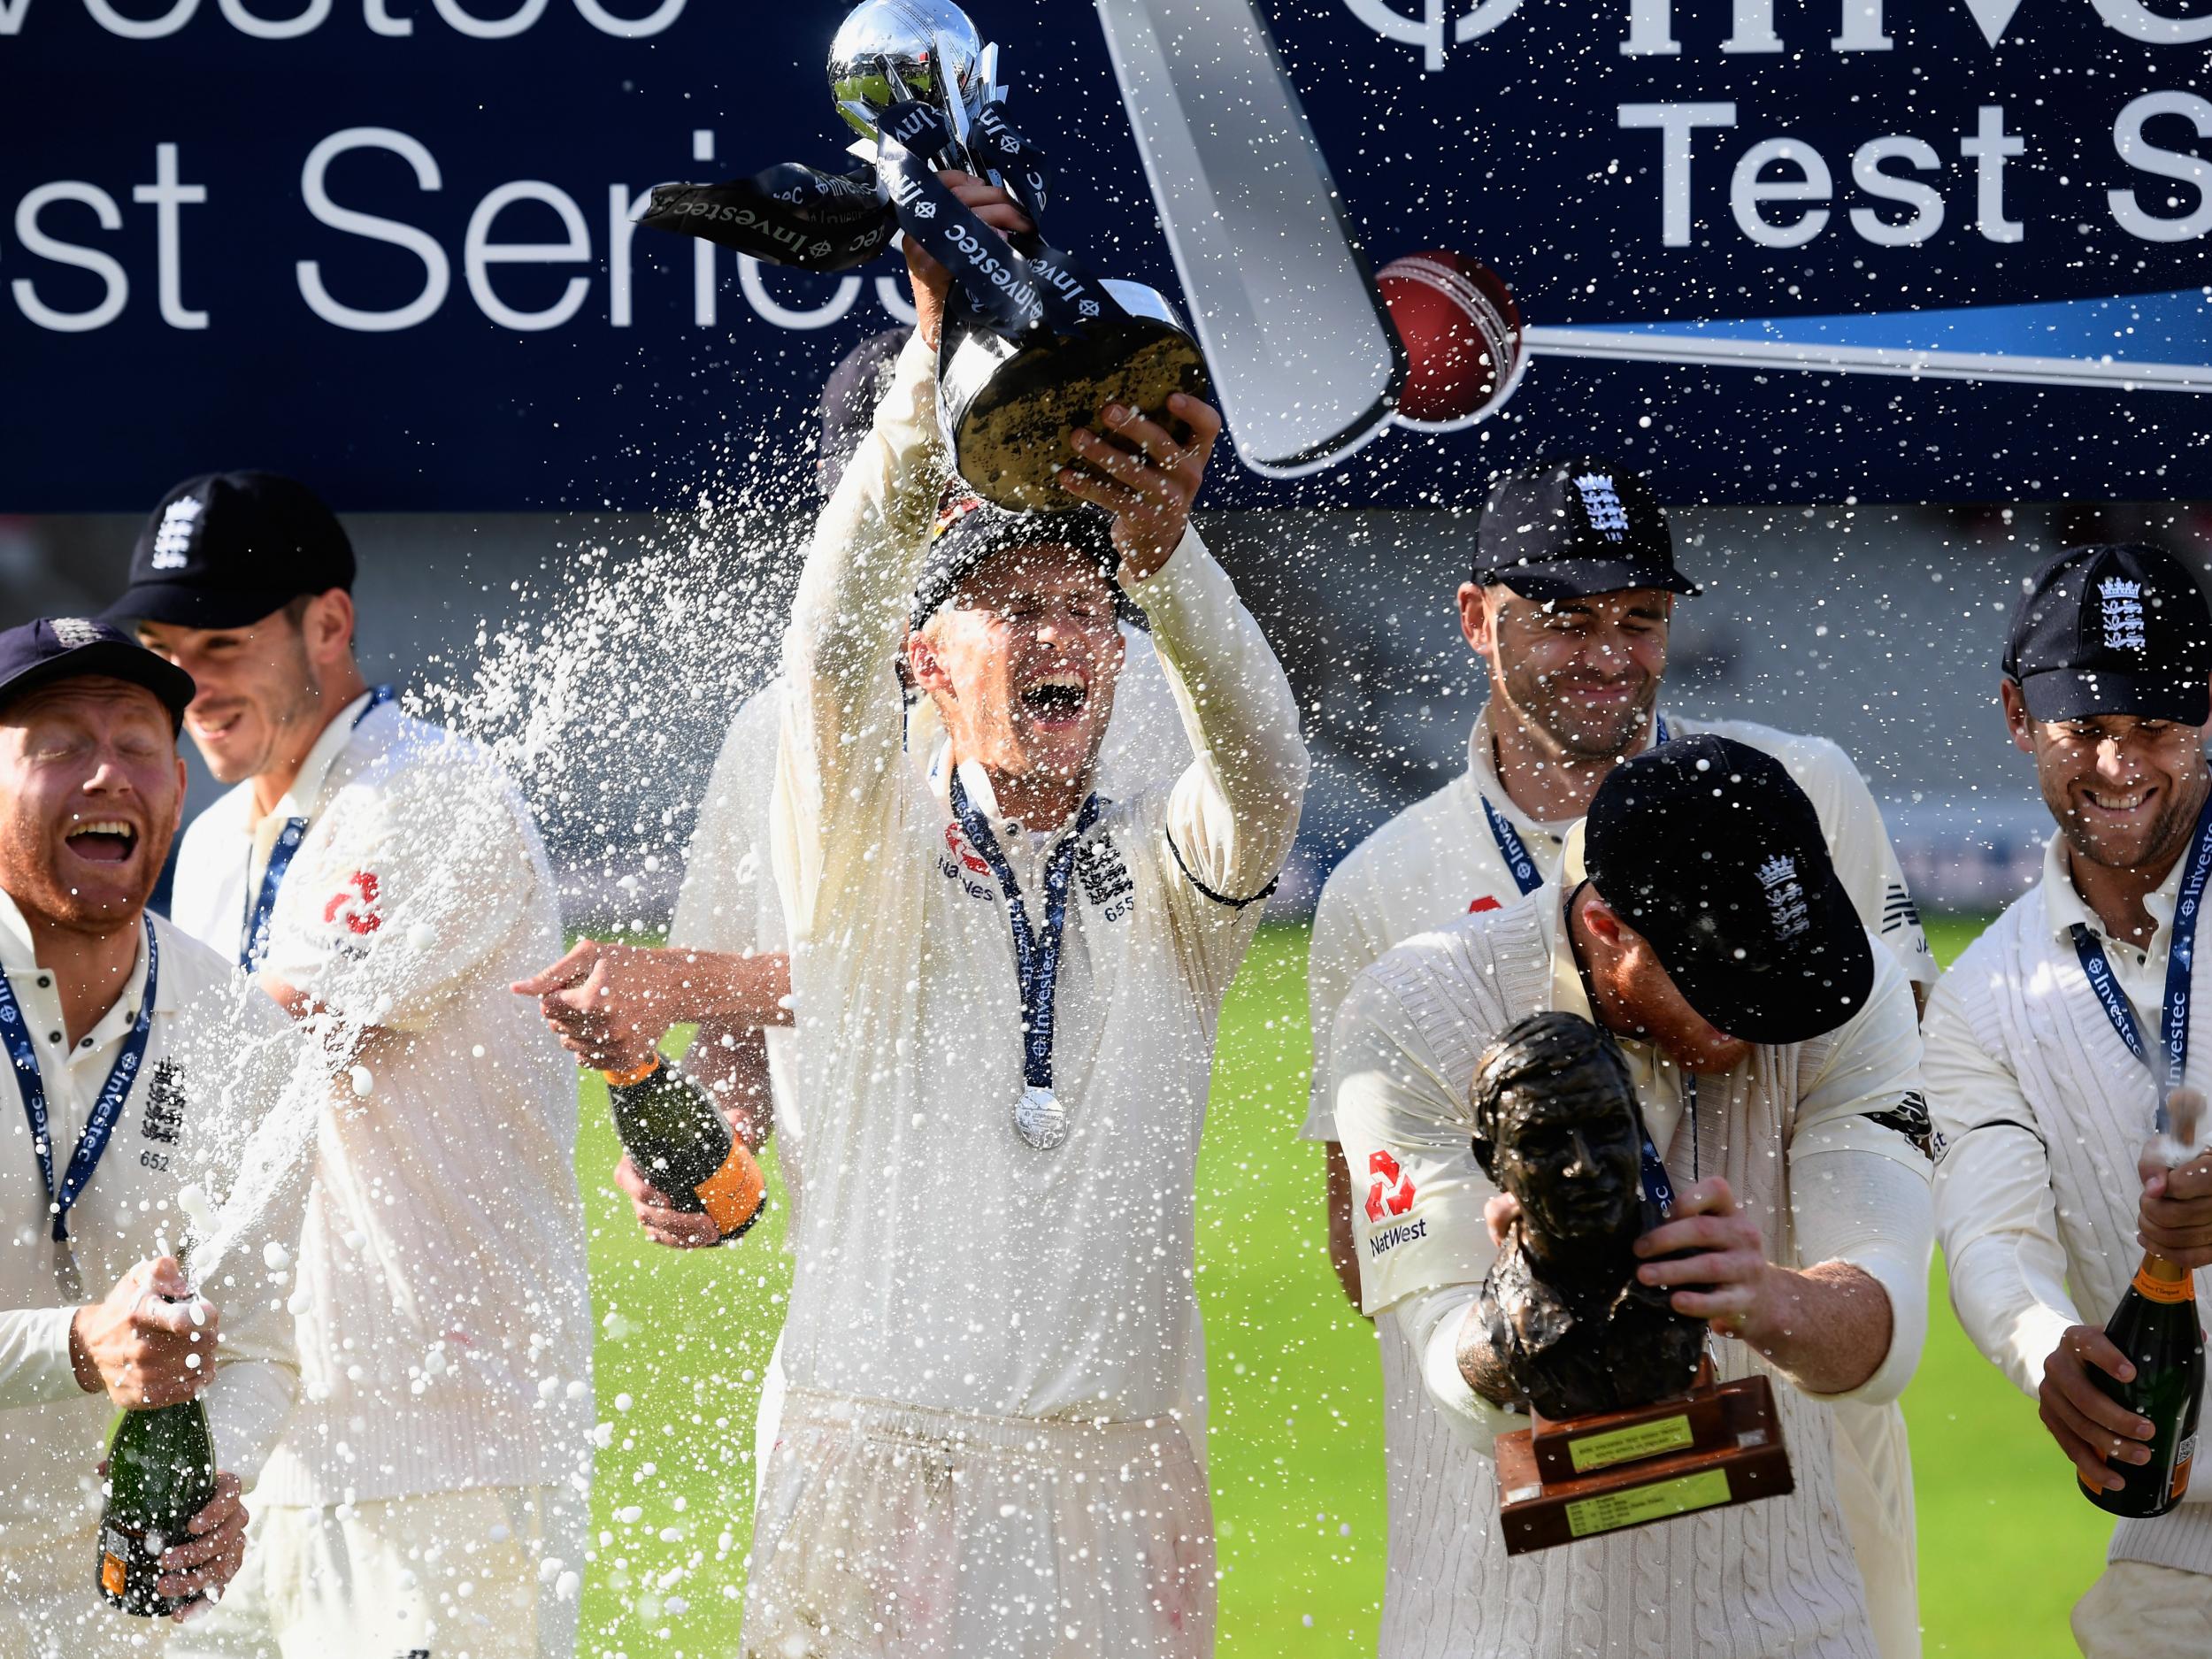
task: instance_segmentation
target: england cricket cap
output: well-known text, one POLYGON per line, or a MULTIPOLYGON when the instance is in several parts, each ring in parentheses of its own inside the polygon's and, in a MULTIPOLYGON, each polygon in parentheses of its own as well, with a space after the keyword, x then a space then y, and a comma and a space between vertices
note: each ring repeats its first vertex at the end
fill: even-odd
POLYGON ((2212 611, 2188 568, 2170 554, 2142 545, 2114 544, 2070 549, 2055 555, 2032 577, 2013 619, 2003 664, 2004 674, 2020 686, 2028 713, 2038 721, 2069 721, 2107 713, 2202 725, 2212 716, 2212 611))
POLYGON ((197 628, 238 628, 256 622, 297 597, 353 586, 357 566, 350 541, 331 510, 304 485, 277 474, 249 471, 196 477, 173 488, 150 515, 133 551, 128 588, 105 615, 125 624, 143 620, 197 628))
POLYGON ((946 485, 930 545, 914 589, 910 610, 910 628, 918 631, 952 598, 966 578, 999 553, 1025 547, 1065 546, 1094 561, 1114 597, 1117 611, 1127 613, 1116 577, 1121 557, 1111 538, 1111 521, 1102 511, 1087 504, 1072 511, 1047 513, 1021 513, 998 507, 972 494, 965 482, 956 476, 946 485))
POLYGON ((0 633, 0 710, 35 689, 67 679, 96 676, 121 680, 148 689, 165 706, 176 728, 197 689, 190 676, 108 622, 76 618, 41 618, 0 633))
POLYGON ((1507 472, 1494 481, 1479 527, 1474 580, 1479 586, 1504 584, 1524 597, 1544 603, 1636 588, 1658 588, 1692 596, 1701 590, 1675 567, 1668 517, 1644 479, 1628 468, 1592 457, 1571 457, 1507 472))
POLYGON ((1617 766, 1597 790, 1580 831, 1582 869, 1607 905, 1647 941, 1691 1008, 1720 1031, 1747 1042, 1781 1045, 1806 1041, 1839 1027, 1867 1003, 1875 974, 1871 945, 1861 919, 1834 872, 1816 809, 1781 762, 1762 751, 1712 734, 1694 734, 1646 750, 1617 766))

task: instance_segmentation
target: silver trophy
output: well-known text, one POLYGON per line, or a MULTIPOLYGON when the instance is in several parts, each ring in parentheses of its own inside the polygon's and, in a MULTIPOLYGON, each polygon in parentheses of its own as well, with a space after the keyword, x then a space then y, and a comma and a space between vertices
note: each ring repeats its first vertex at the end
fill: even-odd
POLYGON ((1075 428, 1096 426, 1102 408, 1117 402, 1164 419, 1169 396, 1179 389, 1202 397, 1209 393, 1202 354, 1166 298, 1141 284, 1096 279, 1037 234, 1017 240, 1010 271, 987 253, 964 268, 955 261, 965 244, 939 242, 929 208, 943 203, 909 193, 914 180, 886 163, 884 136, 902 107, 921 103, 937 113, 951 142, 921 161, 955 166, 1008 188, 1038 223, 1046 189, 1041 163, 997 114, 1006 92, 997 82, 997 46, 984 43, 969 16, 946 0, 868 0, 848 16, 833 42, 827 70, 839 111, 869 140, 903 228, 954 268, 958 278, 947 313, 939 355, 940 417, 959 473, 984 497, 1013 511, 1059 511, 1078 504, 1055 481, 1061 468, 1079 465, 1071 442, 1075 428), (1003 304, 1004 288, 1025 278, 1039 297, 1034 309, 1003 304))
POLYGON ((960 203, 937 175, 955 168, 1003 187, 1037 225, 1048 187, 1042 156, 1004 119, 995 45, 985 45, 966 13, 945 0, 867 0, 845 19, 832 43, 827 72, 838 111, 862 136, 853 148, 866 166, 840 176, 791 162, 725 184, 659 186, 641 223, 702 237, 765 260, 819 271, 848 271, 883 253, 899 233, 913 238, 954 273, 939 354, 940 418, 960 475, 983 497, 1011 511, 1065 511, 1079 503, 1055 481, 1062 468, 1083 466, 1071 448, 1074 429, 1095 426, 1105 405, 1119 403, 1163 420, 1172 393, 1210 396, 1202 354, 1164 297, 1148 287, 1094 277, 1080 260, 1033 233, 1008 242, 960 203))

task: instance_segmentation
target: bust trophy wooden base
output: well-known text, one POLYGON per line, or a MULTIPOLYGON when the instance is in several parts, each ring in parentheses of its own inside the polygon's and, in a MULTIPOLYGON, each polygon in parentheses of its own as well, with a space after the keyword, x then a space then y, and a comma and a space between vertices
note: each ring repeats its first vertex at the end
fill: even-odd
POLYGON ((1502 1536, 1508 1555, 1525 1554, 1717 1507, 1789 1494, 1794 1485, 1770 1383, 1763 1374, 1717 1385, 1709 1361, 1688 1393, 1644 1406, 1555 1421, 1532 1413, 1532 1427, 1499 1435, 1494 1454, 1502 1536))

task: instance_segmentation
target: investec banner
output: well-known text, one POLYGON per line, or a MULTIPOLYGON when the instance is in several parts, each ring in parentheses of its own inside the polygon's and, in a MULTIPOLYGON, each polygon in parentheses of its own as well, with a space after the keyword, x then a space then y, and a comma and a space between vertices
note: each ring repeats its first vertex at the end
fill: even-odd
MULTIPOLYGON (((1499 464, 1572 445, 1628 456, 1678 501, 2212 495, 2210 0, 1622 0, 1595 8, 1502 0, 1269 0, 1265 12, 1371 259, 1444 247, 1487 262, 1521 298, 1535 360, 1509 407, 1475 428, 1434 437, 1394 432, 1329 473, 1290 486, 1224 476, 1221 501, 1463 503, 1499 464)), ((822 374, 843 349, 905 313, 889 267, 835 280, 776 271, 631 226, 655 181, 725 177, 787 158, 837 165, 842 143, 821 65, 842 4, 759 0, 0 0, 0 511, 140 509, 187 472, 257 464, 299 472, 353 509, 688 505, 721 468, 803 436, 822 374)), ((973 0, 979 27, 1002 42, 1011 114, 1056 164, 1052 232, 1105 272, 1174 286, 1095 19, 1082 0, 973 0)))

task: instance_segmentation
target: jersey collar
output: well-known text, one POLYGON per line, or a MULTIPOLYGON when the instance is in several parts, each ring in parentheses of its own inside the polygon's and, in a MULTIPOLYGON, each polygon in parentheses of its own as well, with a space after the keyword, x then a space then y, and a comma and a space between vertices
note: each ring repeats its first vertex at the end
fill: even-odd
MULTIPOLYGON (((2064 944, 2069 941, 2072 926, 2078 922, 2101 939, 2108 938, 2102 922, 2079 895, 2071 878, 2070 856, 2062 830, 2055 832, 2046 845, 2042 881, 2047 924, 2053 938, 2064 944)), ((2162 966, 2167 954, 2186 853, 2185 849, 2158 887, 2144 896, 2144 906, 2154 924, 2153 934, 2139 950, 2150 966, 2162 966)), ((2133 954, 2139 948, 2122 941, 2108 941, 2133 954)))
MULTIPOLYGON (((312 745, 291 786, 267 817, 281 821, 295 818, 311 818, 321 805, 330 772, 355 737, 374 688, 365 691, 335 713, 312 745)), ((248 822, 249 832, 257 828, 257 823, 248 822)))

